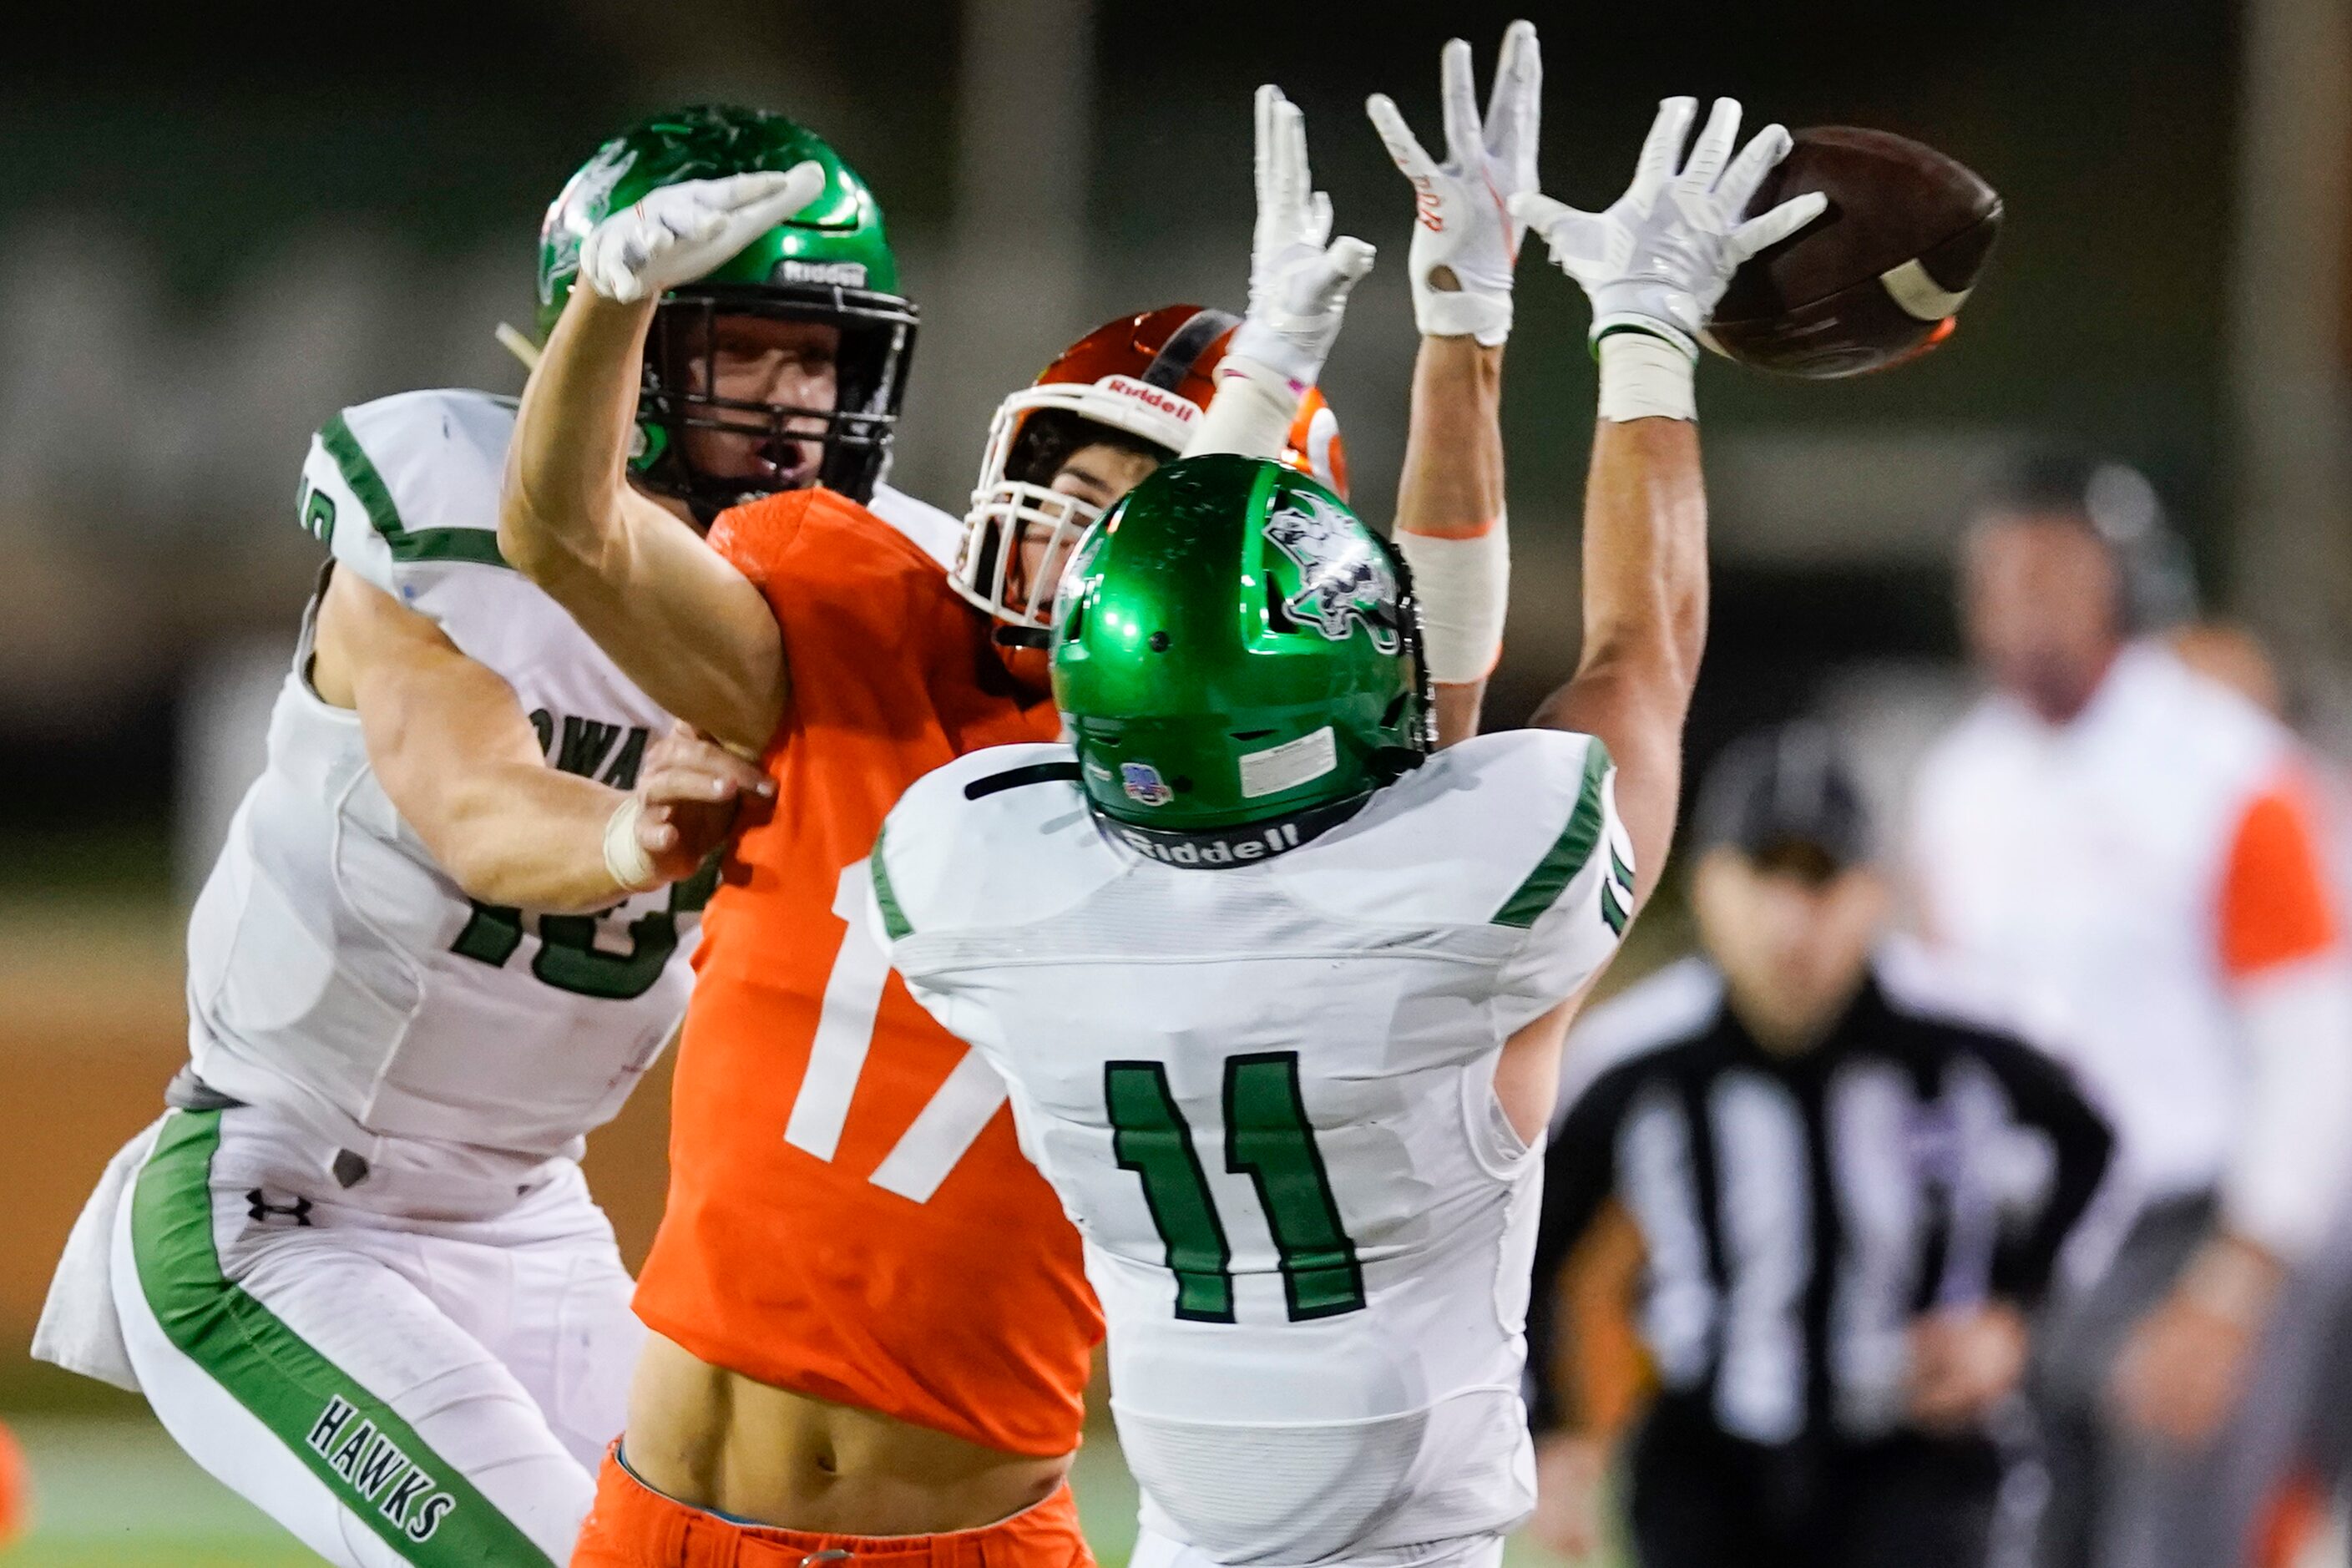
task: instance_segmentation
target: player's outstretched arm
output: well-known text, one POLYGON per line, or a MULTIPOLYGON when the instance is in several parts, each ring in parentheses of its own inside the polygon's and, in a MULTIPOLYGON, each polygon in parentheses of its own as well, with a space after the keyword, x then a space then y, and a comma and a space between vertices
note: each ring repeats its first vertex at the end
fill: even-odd
POLYGON ((1678 803, 1683 729, 1703 649, 1706 619, 1706 508, 1694 400, 1695 337, 1742 260, 1812 220, 1824 200, 1814 193, 1742 222, 1741 215, 1766 175, 1790 146, 1785 129, 1770 125, 1733 156, 1741 110, 1734 100, 1718 100, 1685 160, 1682 153, 1696 102, 1681 97, 1662 104, 1626 194, 1602 214, 1584 214, 1538 194, 1516 197, 1511 209, 1547 239, 1553 258, 1591 296, 1601 387, 1587 488, 1583 550, 1583 645, 1576 674, 1538 710, 1534 724, 1594 734, 1608 746, 1617 766, 1617 808, 1633 841, 1640 899, 1655 885, 1671 840, 1678 803))
POLYGON ((495 672, 461 653, 437 626, 352 572, 338 570, 320 603, 311 680, 323 699, 359 713, 370 763, 389 799, 467 897, 482 902, 553 913, 584 913, 606 908, 630 894, 689 876, 727 835, 739 795, 770 787, 757 769, 715 746, 686 737, 668 737, 649 751, 633 792, 561 772, 546 763, 535 731, 511 689, 495 672))
POLYGON ((1470 45, 1449 40, 1440 57, 1445 158, 1438 161, 1422 147, 1391 99, 1373 94, 1367 110, 1389 153, 1415 192, 1415 225, 1407 267, 1421 342, 1414 368, 1409 430, 1394 522, 1394 540, 1412 569, 1435 699, 1438 741, 1444 746, 1475 733, 1487 678, 1498 658, 1509 586, 1504 458, 1499 416, 1503 350, 1511 324, 1513 271, 1525 227, 1507 209, 1512 196, 1535 191, 1542 75, 1538 42, 1532 24, 1520 20, 1506 32, 1486 113, 1478 111, 1470 45))
POLYGON ((1307 392, 1316 384, 1338 335, 1349 293, 1374 264, 1374 247, 1355 237, 1330 237, 1334 220, 1328 194, 1314 189, 1302 112, 1271 83, 1258 88, 1254 103, 1256 215, 1253 237, 1248 310, 1214 374, 1218 392, 1184 454, 1233 453, 1263 458, 1279 457, 1307 392))
POLYGON ((688 525, 627 485, 625 463, 633 440, 644 342, 660 295, 728 260, 757 234, 805 205, 822 187, 822 172, 813 161, 790 171, 667 185, 596 226, 583 244, 580 279, 525 390, 505 473, 499 538, 506 558, 556 599, 641 689, 669 711, 747 754, 765 749, 783 710, 788 687, 780 632, 763 596, 688 525))

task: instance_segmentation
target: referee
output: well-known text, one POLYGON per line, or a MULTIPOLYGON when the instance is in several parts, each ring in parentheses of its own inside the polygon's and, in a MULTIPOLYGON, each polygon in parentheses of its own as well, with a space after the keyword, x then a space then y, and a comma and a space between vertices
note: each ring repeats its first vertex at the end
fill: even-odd
POLYGON ((1643 1568, 1973 1568, 1987 1562, 2003 1468, 1985 1420, 2013 1391, 2026 1357, 2026 1318, 2108 1163, 2110 1134, 2059 1068, 2026 1045, 1935 996, 1920 959, 1883 942, 1887 896, 1871 863, 1861 794, 1820 727, 1796 726, 1738 742, 1710 774, 1696 814, 1693 901, 1704 949, 1593 1013, 1570 1049, 1570 1083, 1549 1143, 1530 1328, 1545 1492, 1537 1525, 1591 1516, 1603 1462, 1553 1351, 1555 1285, 1564 1262, 1605 1213, 1628 1215, 1645 1259, 1638 1330, 1659 1385, 1629 1447, 1631 1536, 1643 1568))

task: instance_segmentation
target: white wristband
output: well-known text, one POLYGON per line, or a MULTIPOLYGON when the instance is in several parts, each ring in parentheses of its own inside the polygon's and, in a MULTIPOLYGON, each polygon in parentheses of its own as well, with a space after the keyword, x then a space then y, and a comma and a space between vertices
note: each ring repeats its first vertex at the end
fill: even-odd
POLYGON ((603 838, 603 853, 606 871, 623 890, 633 893, 646 891, 657 885, 660 879, 649 856, 637 838, 637 826, 643 813, 642 801, 633 794, 625 798, 607 821, 603 838))
POLYGON ((1307 388, 1271 366, 1228 352, 1214 370, 1215 395, 1186 450, 1185 457, 1225 452, 1271 459, 1281 457, 1307 388))
POLYGON ((1473 336, 1485 347, 1496 347, 1507 341, 1513 319, 1512 295, 1423 288, 1415 289, 1414 300, 1417 330, 1424 336, 1444 337, 1473 336))
POLYGON ((1486 679, 1499 659, 1509 588, 1509 552, 1506 517, 1498 515, 1486 532, 1471 537, 1440 536, 1399 529, 1393 541, 1412 570, 1430 679, 1438 683, 1466 684, 1486 679))
POLYGON ((1695 363, 1678 345, 1640 329, 1612 331, 1599 340, 1599 415, 1601 419, 1621 423, 1643 418, 1659 417, 1696 422, 1695 363))

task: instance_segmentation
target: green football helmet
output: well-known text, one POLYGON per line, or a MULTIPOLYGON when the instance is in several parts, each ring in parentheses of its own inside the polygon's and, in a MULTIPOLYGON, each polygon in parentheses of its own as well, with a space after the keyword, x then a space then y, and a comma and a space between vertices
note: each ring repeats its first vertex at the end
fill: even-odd
POLYGON ((783 116, 759 110, 709 104, 653 115, 608 142, 572 177, 547 213, 541 230, 538 271, 538 325, 542 337, 552 329, 577 279, 581 245, 596 224, 664 185, 753 172, 783 172, 810 158, 824 165, 827 184, 815 200, 705 279, 664 296, 646 345, 639 413, 642 438, 631 466, 646 488, 686 500, 706 522, 724 508, 767 492, 756 480, 697 472, 681 437, 689 429, 723 431, 773 446, 823 433, 818 481, 864 503, 886 467, 903 398, 918 321, 917 307, 900 295, 882 213, 867 185, 824 140, 783 116), (828 411, 713 395, 715 327, 720 318, 744 315, 831 323, 839 329, 835 406, 828 411))
POLYGON ((1061 582, 1051 640, 1055 697, 1076 742, 1082 789, 1099 814, 1171 842, 1193 837, 1211 845, 1204 858, 1150 851, 1186 863, 1219 864, 1267 852, 1234 847, 1231 829, 1353 810, 1370 792, 1419 763, 1431 748, 1433 711, 1408 573, 1400 556, 1328 489, 1277 461, 1216 454, 1167 463, 1129 492, 1080 542, 1061 582))

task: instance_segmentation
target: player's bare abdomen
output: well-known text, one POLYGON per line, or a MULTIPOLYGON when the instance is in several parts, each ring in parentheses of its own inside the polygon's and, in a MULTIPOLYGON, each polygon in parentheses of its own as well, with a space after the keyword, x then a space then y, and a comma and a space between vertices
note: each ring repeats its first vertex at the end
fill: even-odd
POLYGON ((709 1363, 656 1333, 647 1342, 632 1391, 624 1450, 630 1468, 649 1486, 682 1502, 749 1520, 803 1531, 875 1535, 928 1534, 990 1525, 1050 1496, 1066 1474, 1070 1457, 1041 1458, 1005 1452, 882 1415, 776 1388, 709 1363))

